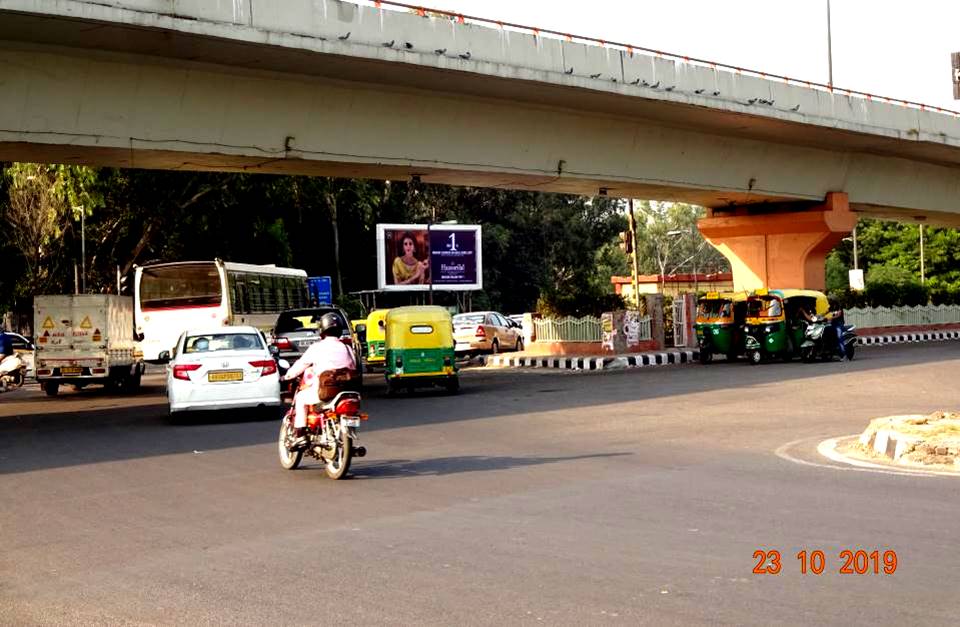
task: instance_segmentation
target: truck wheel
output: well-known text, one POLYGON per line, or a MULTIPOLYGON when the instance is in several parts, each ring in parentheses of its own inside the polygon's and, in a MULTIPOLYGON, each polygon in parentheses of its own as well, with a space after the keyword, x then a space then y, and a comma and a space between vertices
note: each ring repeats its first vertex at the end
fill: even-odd
POLYGON ((43 382, 43 390, 47 396, 53 397, 58 395, 59 389, 59 383, 51 381, 43 382))

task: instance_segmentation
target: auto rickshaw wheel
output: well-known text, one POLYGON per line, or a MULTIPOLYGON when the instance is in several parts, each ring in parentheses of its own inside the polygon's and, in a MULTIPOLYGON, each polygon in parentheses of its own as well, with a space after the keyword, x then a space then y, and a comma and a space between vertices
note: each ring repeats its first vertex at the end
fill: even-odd
POLYGON ((756 365, 761 363, 762 359, 762 353, 758 350, 748 351, 748 360, 751 365, 756 365))

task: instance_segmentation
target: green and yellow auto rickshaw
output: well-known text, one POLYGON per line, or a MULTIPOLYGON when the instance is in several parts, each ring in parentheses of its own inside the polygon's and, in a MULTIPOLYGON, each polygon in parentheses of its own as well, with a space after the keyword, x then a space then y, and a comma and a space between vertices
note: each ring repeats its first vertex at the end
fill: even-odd
POLYGON ((695 327, 698 345, 700 363, 706 364, 711 362, 715 353, 724 354, 728 361, 733 361, 744 352, 744 323, 746 315, 747 292, 709 292, 699 299, 695 327))
POLYGON ((416 387, 436 385, 444 388, 449 392, 454 393, 459 390, 459 379, 455 361, 452 319, 447 310, 437 306, 413 306, 390 309, 385 317, 385 375, 389 394, 404 388, 411 391, 416 387))
POLYGON ((385 320, 389 311, 388 309, 378 309, 371 312, 368 316, 365 323, 366 327, 367 353, 366 361, 368 366, 375 367, 380 367, 384 365, 385 359, 385 320))
POLYGON ((804 338, 805 323, 803 313, 823 315, 829 310, 829 304, 826 296, 819 291, 791 289, 759 289, 748 295, 745 328, 745 350, 749 363, 757 364, 766 359, 778 357, 788 361, 798 354, 804 338))

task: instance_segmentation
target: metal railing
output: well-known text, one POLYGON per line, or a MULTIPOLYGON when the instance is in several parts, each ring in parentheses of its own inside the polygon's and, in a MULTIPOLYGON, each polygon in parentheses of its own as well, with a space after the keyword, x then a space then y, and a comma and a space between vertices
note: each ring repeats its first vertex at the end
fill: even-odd
POLYGON ((960 306, 956 305, 926 306, 879 308, 852 308, 844 311, 845 320, 847 324, 853 324, 861 328, 908 326, 918 326, 922 325, 960 323, 960 306))
MULTIPOLYGON (((556 342, 601 342, 603 338, 601 319, 591 316, 581 318, 569 317, 555 319, 549 318, 534 320, 537 341, 556 342)), ((651 322, 649 316, 638 320, 638 340, 643 341, 651 339, 651 322)))
POLYGON ((652 339, 651 322, 651 318, 649 317, 639 318, 638 324, 639 330, 639 341, 646 341, 652 339))

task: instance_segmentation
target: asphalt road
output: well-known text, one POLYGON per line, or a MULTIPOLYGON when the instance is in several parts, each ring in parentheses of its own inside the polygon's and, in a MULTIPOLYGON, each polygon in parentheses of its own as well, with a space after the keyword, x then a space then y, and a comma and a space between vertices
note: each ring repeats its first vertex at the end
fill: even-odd
POLYGON ((955 624, 960 611, 957 547, 960 478, 897 475, 860 471, 819 458, 815 445, 824 438, 857 433, 871 417, 960 407, 960 342, 863 349, 854 363, 686 366, 598 373, 466 371, 460 396, 426 393, 389 399, 375 377, 365 400, 371 419, 363 438, 370 454, 354 463, 352 480, 330 482, 315 463, 292 473, 279 468, 276 451, 277 419, 228 413, 173 425, 167 420, 162 381, 156 377, 135 397, 111 396, 93 388, 48 399, 29 389, 0 396, 0 616, 1 624, 544 624, 955 624), (839 574, 843 549, 897 551, 896 574, 839 574), (777 549, 782 555, 780 574, 754 574, 754 551, 777 549), (824 550, 825 572, 802 574, 796 552, 824 550))

